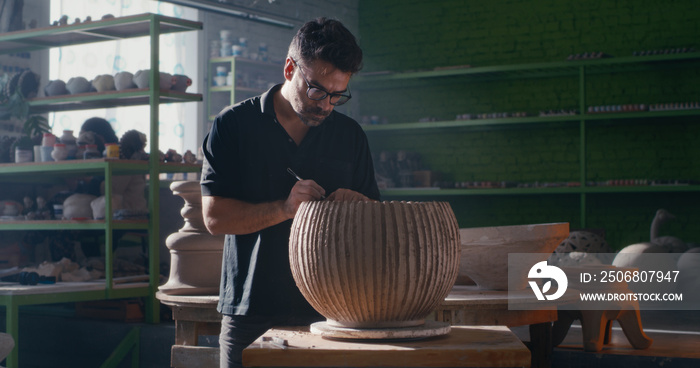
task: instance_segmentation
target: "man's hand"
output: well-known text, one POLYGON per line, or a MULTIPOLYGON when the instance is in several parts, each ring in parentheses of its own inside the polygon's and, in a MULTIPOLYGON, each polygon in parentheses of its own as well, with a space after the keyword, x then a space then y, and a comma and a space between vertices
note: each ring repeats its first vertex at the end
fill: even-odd
POLYGON ((294 218, 300 204, 305 201, 309 201, 320 200, 325 194, 325 190, 313 180, 301 180, 295 184, 284 204, 284 210, 288 217, 289 218, 294 218))
POLYGON ((329 201, 371 201, 369 198, 358 192, 348 189, 340 188, 331 194, 327 199, 329 201))

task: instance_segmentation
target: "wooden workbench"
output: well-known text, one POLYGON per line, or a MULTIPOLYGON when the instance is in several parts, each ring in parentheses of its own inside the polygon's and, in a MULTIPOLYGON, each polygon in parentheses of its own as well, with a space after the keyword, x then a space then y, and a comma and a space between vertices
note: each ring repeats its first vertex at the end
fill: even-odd
MULTIPOLYGON (((532 352, 532 367, 542 368, 551 367, 552 343, 552 322, 557 321, 557 303, 552 303, 540 307, 541 303, 537 301, 529 289, 510 293, 506 291, 482 290, 476 286, 464 285, 455 285, 449 294, 435 311, 434 316, 435 320, 452 324, 473 326, 486 325, 496 325, 512 327, 529 325, 530 337, 530 348, 532 352), (537 309, 512 310, 508 308, 509 298, 518 298, 519 303, 539 303, 537 309)), ((570 302, 565 298, 558 302, 563 303, 570 302)))
POLYGON ((272 328, 243 351, 243 366, 248 367, 415 367, 530 367, 530 351, 506 326, 454 326, 448 335, 425 339, 409 341, 389 341, 383 340, 367 342, 367 340, 349 341, 330 340, 311 333, 307 327, 272 328), (263 340, 263 337, 276 337, 286 340, 288 347, 283 347, 263 340))
POLYGON ((480 289, 476 286, 462 285, 455 285, 445 299, 435 311, 435 320, 443 322, 448 322, 454 325, 502 325, 510 327, 552 322, 557 320, 557 305, 553 304, 536 309, 512 310, 508 308, 509 298, 522 296, 521 300, 525 303, 534 299, 533 303, 538 302, 529 289, 510 293, 506 291, 484 290, 480 289))

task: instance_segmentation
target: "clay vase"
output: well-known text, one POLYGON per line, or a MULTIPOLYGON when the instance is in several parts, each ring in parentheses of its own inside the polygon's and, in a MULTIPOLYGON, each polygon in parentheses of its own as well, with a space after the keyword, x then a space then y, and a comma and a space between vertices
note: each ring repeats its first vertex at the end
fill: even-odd
POLYGON ((201 206, 201 189, 198 181, 175 181, 169 186, 173 193, 183 198, 185 203, 180 213, 185 221, 184 226, 175 233, 168 236, 166 240, 166 245, 170 251, 171 261, 169 279, 165 284, 159 287, 160 292, 171 295, 218 295, 221 272, 221 265, 225 235, 215 236, 210 234, 205 228, 201 206))
POLYGON ((299 289, 310 304, 326 318, 328 326, 363 329, 406 328, 423 325, 426 318, 448 294, 454 284, 459 264, 459 235, 457 221, 448 202, 337 202, 315 201, 302 203, 293 221, 290 237, 289 255, 292 274, 299 289))
POLYGON ((555 249, 569 235, 569 223, 548 223, 546 224, 536 224, 459 229, 461 241, 461 253, 460 274, 465 274, 475 281, 480 289, 493 290, 522 290, 528 286, 528 273, 531 267, 537 262, 547 260, 555 249), (509 270, 508 253, 531 254, 527 262, 514 265, 509 270), (509 283, 509 278, 516 281, 509 283))

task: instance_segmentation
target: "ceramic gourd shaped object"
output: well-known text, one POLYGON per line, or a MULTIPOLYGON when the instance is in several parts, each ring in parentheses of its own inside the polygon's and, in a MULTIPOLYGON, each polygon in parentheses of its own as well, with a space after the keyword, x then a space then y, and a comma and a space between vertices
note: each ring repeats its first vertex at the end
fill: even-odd
POLYGON ((102 92, 115 90, 115 83, 113 75, 103 74, 104 75, 99 75, 92 80, 92 85, 98 92, 102 92))
POLYGON ((48 82, 44 89, 45 96, 52 96, 65 95, 70 94, 66 87, 66 83, 62 80, 53 80, 48 82))
POLYGON ((172 79, 173 80, 171 89, 177 92, 181 92, 184 93, 188 87, 192 85, 192 80, 188 77, 184 75, 174 75, 173 74, 172 79))
MULTIPOLYGON (((149 88, 150 84, 149 82, 150 74, 150 70, 138 70, 134 75, 133 80, 138 88, 149 88)), ((160 72, 159 81, 159 86, 161 90, 170 90, 173 84, 173 77, 170 73, 160 72)))
POLYGON ((114 79, 114 83, 116 90, 120 90, 119 91, 127 89, 138 88, 134 82, 134 76, 131 72, 123 71, 115 74, 114 79))
POLYGON ((74 77, 70 78, 66 84, 66 89, 72 94, 77 94, 84 93, 92 91, 92 86, 90 82, 86 78, 82 77, 74 77))

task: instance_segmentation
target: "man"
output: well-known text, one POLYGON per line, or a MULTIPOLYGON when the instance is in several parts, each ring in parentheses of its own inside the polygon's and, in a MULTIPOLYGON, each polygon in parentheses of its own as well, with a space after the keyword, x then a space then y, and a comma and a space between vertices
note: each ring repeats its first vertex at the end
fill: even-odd
POLYGON ((203 212, 207 228, 213 234, 226 234, 218 310, 223 314, 220 342, 222 367, 240 367, 243 349, 274 325, 307 325, 322 318, 305 300, 294 283, 289 264, 288 245, 291 222, 302 201, 326 200, 330 201, 379 200, 379 195, 366 136, 359 125, 352 119, 335 111, 333 107, 344 104, 351 96, 347 86, 351 76, 361 68, 362 52, 351 33, 339 21, 320 18, 302 26, 291 42, 283 70, 285 81, 261 95, 225 109, 219 114, 203 144, 204 160, 201 179, 203 212))

